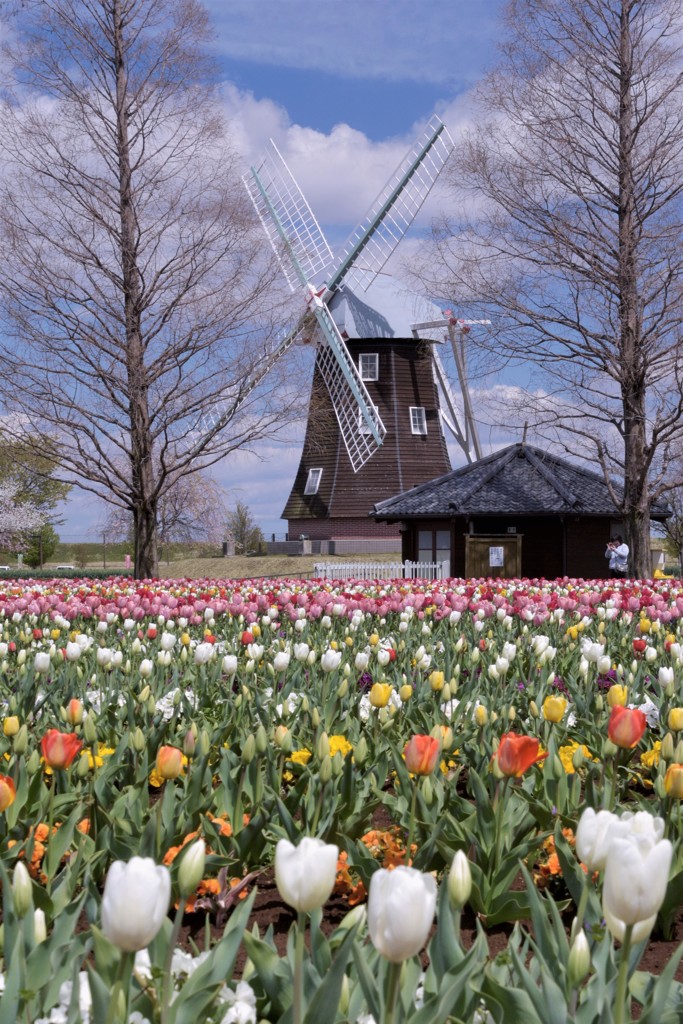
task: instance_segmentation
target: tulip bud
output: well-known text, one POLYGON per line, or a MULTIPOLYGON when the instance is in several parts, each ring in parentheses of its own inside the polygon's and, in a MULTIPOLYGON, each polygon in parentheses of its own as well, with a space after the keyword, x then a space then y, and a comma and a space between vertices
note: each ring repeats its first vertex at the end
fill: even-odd
POLYGON ((462 909, 470 897, 472 886, 471 872, 468 859, 463 851, 459 850, 455 854, 448 876, 448 887, 449 901, 452 909, 457 911, 462 909))
POLYGON ((431 777, 427 776, 423 778, 422 787, 422 796, 427 806, 431 805, 434 795, 431 777))
POLYGON ((286 726, 281 724, 275 729, 274 738, 275 745, 284 753, 290 753, 292 750, 292 739, 290 731, 286 726))
POLYGON ((254 734, 249 734, 244 743, 242 749, 241 758, 242 764, 247 765, 252 762, 256 753, 256 742, 254 734))
POLYGON ((145 685, 140 691, 138 697, 138 701, 141 705, 148 701, 151 691, 149 684, 145 684, 145 685))
POLYGON ((325 757, 329 757, 330 753, 330 749, 329 740, 326 732, 322 732, 319 737, 316 744, 316 753, 317 757, 321 762, 325 757))
POLYGON ((346 696, 348 692, 349 686, 348 678, 344 678, 337 690, 337 695, 338 699, 342 699, 346 696))
POLYGON ((580 745, 574 752, 572 759, 572 765, 577 773, 585 763, 585 755, 583 750, 580 745))
POLYGON ((669 729, 673 732, 678 732, 683 730, 683 708, 671 708, 668 715, 668 723, 669 729))
POLYGON ((332 774, 332 762, 328 753, 320 762, 319 777, 321 783, 325 784, 330 781, 332 774))
POLYGON ((358 766, 362 766, 367 759, 368 753, 367 741, 366 741, 365 736, 361 736, 354 749, 354 761, 358 766))
POLYGON ((603 698, 601 694, 597 694, 595 698, 594 704, 596 712, 601 712, 604 707, 604 702, 603 698))
POLYGON ((30 775, 34 774, 41 768, 40 756, 37 750, 34 749, 27 762, 27 770, 30 775))
POLYGON ((27 869, 22 861, 17 861, 13 871, 12 890, 12 899, 14 912, 18 918, 23 919, 30 908, 32 900, 32 883, 27 869))
POLYGON ((657 776, 654 782, 654 790, 657 797, 661 799, 665 799, 667 795, 665 780, 663 776, 657 776))
POLYGON ((33 922, 34 928, 34 944, 37 945, 45 941, 47 937, 47 930, 45 914, 41 908, 36 908, 34 911, 34 918, 33 922))
POLYGON ((569 983, 572 988, 577 988, 587 976, 591 967, 591 958, 589 945, 585 932, 582 927, 574 937, 570 949, 567 966, 567 971, 569 983))
POLYGON ((97 732, 92 715, 86 715, 83 721, 83 737, 88 746, 93 746, 97 741, 97 732))
POLYGON ((156 711, 156 702, 154 696, 150 695, 147 702, 147 711, 150 716, 154 715, 156 711))
POLYGON ((209 734, 206 729, 202 729, 199 733, 197 739, 197 756, 204 757, 209 754, 211 746, 209 734))
POLYGON ((668 732, 664 737, 661 743, 660 753, 660 757, 663 761, 668 762, 674 761, 674 739, 672 733, 668 732))
POLYGON ((15 754, 19 756, 23 755, 26 751, 28 747, 28 729, 26 724, 23 723, 14 737, 13 742, 13 749, 15 754))
POLYGON ((511 705, 508 709, 507 716, 510 721, 514 721, 516 718, 516 709, 511 705))
POLYGON ((413 693, 413 687, 409 684, 405 683, 400 687, 399 692, 399 696, 402 702, 406 702, 412 697, 413 693))
POLYGON ((501 780, 506 777, 500 768, 498 758, 494 757, 491 763, 491 771, 495 778, 501 780))
POLYGON ((674 761, 677 763, 683 763, 683 740, 679 740, 675 747, 674 756, 674 761))
POLYGON ((194 756, 196 748, 196 738, 192 730, 188 728, 183 739, 183 753, 186 757, 191 758, 194 756))
POLYGON ((302 713, 308 713, 310 709, 310 703, 308 698, 305 694, 301 700, 300 705, 302 713))
POLYGON ((532 718, 538 719, 540 714, 538 706, 534 700, 531 700, 529 706, 529 711, 532 718))
POLYGON ((90 769, 90 758, 87 752, 83 751, 80 755, 76 767, 76 773, 79 778, 83 779, 88 776, 90 769))
POLYGON ((603 758, 607 758, 612 757, 616 754, 619 748, 608 738, 605 738, 603 745, 603 758))
POLYGON ((314 707, 311 712, 311 725, 313 729, 317 729, 320 724, 320 714, 318 708, 314 707))
POLYGON ((133 732, 130 739, 131 746, 136 753, 141 753, 145 750, 146 744, 145 736, 139 726, 133 732))
POLYGON ((198 839, 188 847, 182 858, 178 874, 178 883, 181 897, 186 898, 195 891, 203 877, 206 857, 206 848, 204 839, 198 839))
POLYGON ((268 737, 265 729, 263 725, 259 724, 255 734, 255 740, 256 752, 260 755, 264 754, 268 746, 268 737))

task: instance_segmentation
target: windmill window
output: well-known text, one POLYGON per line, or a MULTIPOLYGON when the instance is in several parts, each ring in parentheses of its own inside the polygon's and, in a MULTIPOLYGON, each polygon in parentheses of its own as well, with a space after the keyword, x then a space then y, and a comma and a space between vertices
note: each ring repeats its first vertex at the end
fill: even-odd
POLYGON ((426 416, 424 407, 410 407, 411 431, 413 435, 426 435, 427 431, 426 416))
MULTIPOLYGON (((363 435, 371 435, 371 430, 361 412, 359 411, 358 415, 359 429, 359 433, 363 435)), ((375 414, 377 413, 377 407, 374 403, 370 403, 375 414)))
POLYGON ((311 468, 309 471, 307 481, 305 486, 304 495, 314 495, 318 493, 318 491, 322 475, 322 468, 311 468))
POLYGON ((378 353, 361 353, 359 357, 359 362, 360 376, 363 381, 378 381, 379 376, 378 367, 378 353))

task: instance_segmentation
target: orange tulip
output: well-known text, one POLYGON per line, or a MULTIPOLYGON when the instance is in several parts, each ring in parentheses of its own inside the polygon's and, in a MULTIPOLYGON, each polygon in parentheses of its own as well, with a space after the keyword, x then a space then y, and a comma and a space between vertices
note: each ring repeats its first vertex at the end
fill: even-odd
POLYGON ((84 714, 83 703, 77 698, 73 698, 69 700, 66 709, 66 716, 67 720, 70 725, 82 724, 84 714))
POLYGON ((156 763, 156 769, 158 774, 165 780, 171 780, 177 778, 181 773, 183 765, 183 755, 181 749, 166 745, 160 747, 157 754, 156 763))
POLYGON ((0 812, 4 812, 14 801, 16 796, 16 788, 13 780, 9 777, 4 775, 0 775, 0 812))
POLYGON ((500 771, 504 776, 513 777, 520 777, 534 764, 544 759, 548 756, 547 752, 539 753, 539 740, 533 737, 510 732, 502 735, 497 751, 494 756, 500 771))
POLYGON ((612 709, 608 725, 608 737, 616 746, 626 749, 634 748, 642 737, 646 727, 646 716, 640 709, 632 709, 616 704, 612 709))
POLYGON ((48 766, 54 769, 68 768, 81 749, 83 743, 72 733, 63 733, 55 729, 51 729, 46 732, 41 741, 41 753, 48 766))
POLYGON ((414 735, 405 746, 404 751, 405 762, 409 772, 418 775, 430 775, 438 763, 441 747, 439 740, 429 735, 414 735))

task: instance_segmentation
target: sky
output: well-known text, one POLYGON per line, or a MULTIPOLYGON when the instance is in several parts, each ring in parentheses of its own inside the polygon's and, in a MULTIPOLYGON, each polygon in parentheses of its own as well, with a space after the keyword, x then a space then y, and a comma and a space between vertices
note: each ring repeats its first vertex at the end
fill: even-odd
MULTIPOLYGON (((272 136, 281 151, 334 249, 362 216, 433 112, 439 113, 456 141, 471 112, 471 92, 495 58, 503 0, 342 0, 205 0, 215 32, 215 46, 221 71, 221 90, 234 144, 247 171, 272 136)), ((279 518, 298 468, 304 426, 283 445, 264 446, 255 454, 238 454, 216 467, 211 474, 226 490, 228 504, 245 501, 267 537, 284 535, 287 523, 279 518)), ((62 538, 69 541, 95 539, 102 506, 75 490, 63 510, 62 538)), ((414 238, 425 231, 445 200, 437 186, 416 220, 414 238)), ((455 449, 451 450, 454 464, 463 459, 455 449)), ((403 250, 415 241, 406 238, 403 250)))

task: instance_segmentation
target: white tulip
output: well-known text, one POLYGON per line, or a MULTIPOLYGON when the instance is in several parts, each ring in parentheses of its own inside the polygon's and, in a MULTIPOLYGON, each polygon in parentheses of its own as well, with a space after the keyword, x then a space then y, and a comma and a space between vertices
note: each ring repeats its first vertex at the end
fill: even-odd
POLYGON ((331 672, 337 669, 341 663, 342 658, 342 654, 330 648, 325 651, 321 657, 321 666, 324 671, 331 672))
POLYGON ((65 651, 67 660, 71 662, 77 661, 82 652, 80 645, 77 643, 71 641, 67 642, 65 651))
POLYGON ((195 665, 202 665, 207 663, 212 657, 214 653, 214 646, 210 643, 206 642, 204 643, 199 643, 194 650, 194 661, 195 665))
POLYGON ((264 651, 264 646, 255 643, 247 644, 247 651, 249 659, 255 662, 261 661, 264 651))
POLYGON ((674 673, 673 668, 667 667, 660 667, 658 674, 658 683, 661 688, 664 689, 674 682, 674 673))
POLYGON ((380 666, 385 666, 389 663, 390 659, 390 654, 388 649, 379 647, 377 651, 377 660, 380 666))
POLYGON ((615 814, 606 810, 601 810, 596 813, 592 808, 587 808, 582 814, 577 827, 575 848, 580 859, 587 867, 590 873, 604 870, 609 846, 613 838, 622 837, 628 833, 629 825, 615 814))
POLYGON ((306 662, 310 649, 308 644, 302 642, 294 644, 294 659, 300 662, 306 662))
POLYGON ((359 672, 363 672, 367 669, 369 662, 369 655, 364 652, 358 652, 355 658, 355 667, 359 672))
POLYGON ((644 833, 630 833, 626 836, 612 839, 608 849, 603 888, 603 911, 608 928, 616 940, 623 941, 627 925, 633 926, 632 941, 640 942, 649 935, 666 894, 673 851, 670 841, 665 839, 653 841, 652 836, 646 837, 644 833))
POLYGON ((160 641, 161 650, 168 651, 172 650, 176 642, 176 637, 172 633, 164 631, 161 636, 160 641))
POLYGON ((160 930, 169 909, 171 893, 170 873, 166 867, 156 865, 152 859, 134 856, 129 862, 115 861, 109 869, 105 883, 101 907, 102 930, 107 938, 123 951, 133 952, 147 947, 160 930))
POLYGON ((128 631, 132 631, 136 626, 135 620, 130 619, 125 619, 123 625, 124 630, 128 631))
POLYGON ((102 667, 109 665, 112 659, 112 654, 111 649, 104 647, 97 648, 96 657, 97 664, 102 667))
POLYGON ((424 947, 434 918, 436 903, 436 883, 433 877, 410 867, 398 866, 392 871, 381 869, 375 872, 371 878, 368 902, 368 925, 371 941, 380 954, 392 962, 399 963, 416 954, 424 947))
POLYGON ((42 652, 40 651, 35 653, 34 662, 34 671, 41 674, 47 674, 50 670, 50 656, 48 652, 42 652))
POLYGON ((299 912, 309 912, 322 906, 330 896, 335 882, 339 852, 338 847, 324 842, 317 838, 303 837, 297 847, 284 838, 278 841, 275 853, 275 872, 276 884, 281 897, 289 905, 299 912))
POLYGON ((607 655, 603 655, 598 658, 596 664, 598 673, 601 675, 606 675, 610 671, 611 667, 611 658, 607 655))
POLYGON ((222 665, 222 672, 229 676, 233 676, 237 673, 238 661, 237 656, 233 654, 223 656, 222 665))
POLYGON ((290 653, 283 651, 276 654, 273 661, 273 667, 276 673, 282 673, 286 671, 290 662, 290 653))
POLYGON ((143 659, 140 664, 139 669, 140 676, 144 678, 148 678, 152 675, 154 668, 153 662, 149 659, 143 659))

